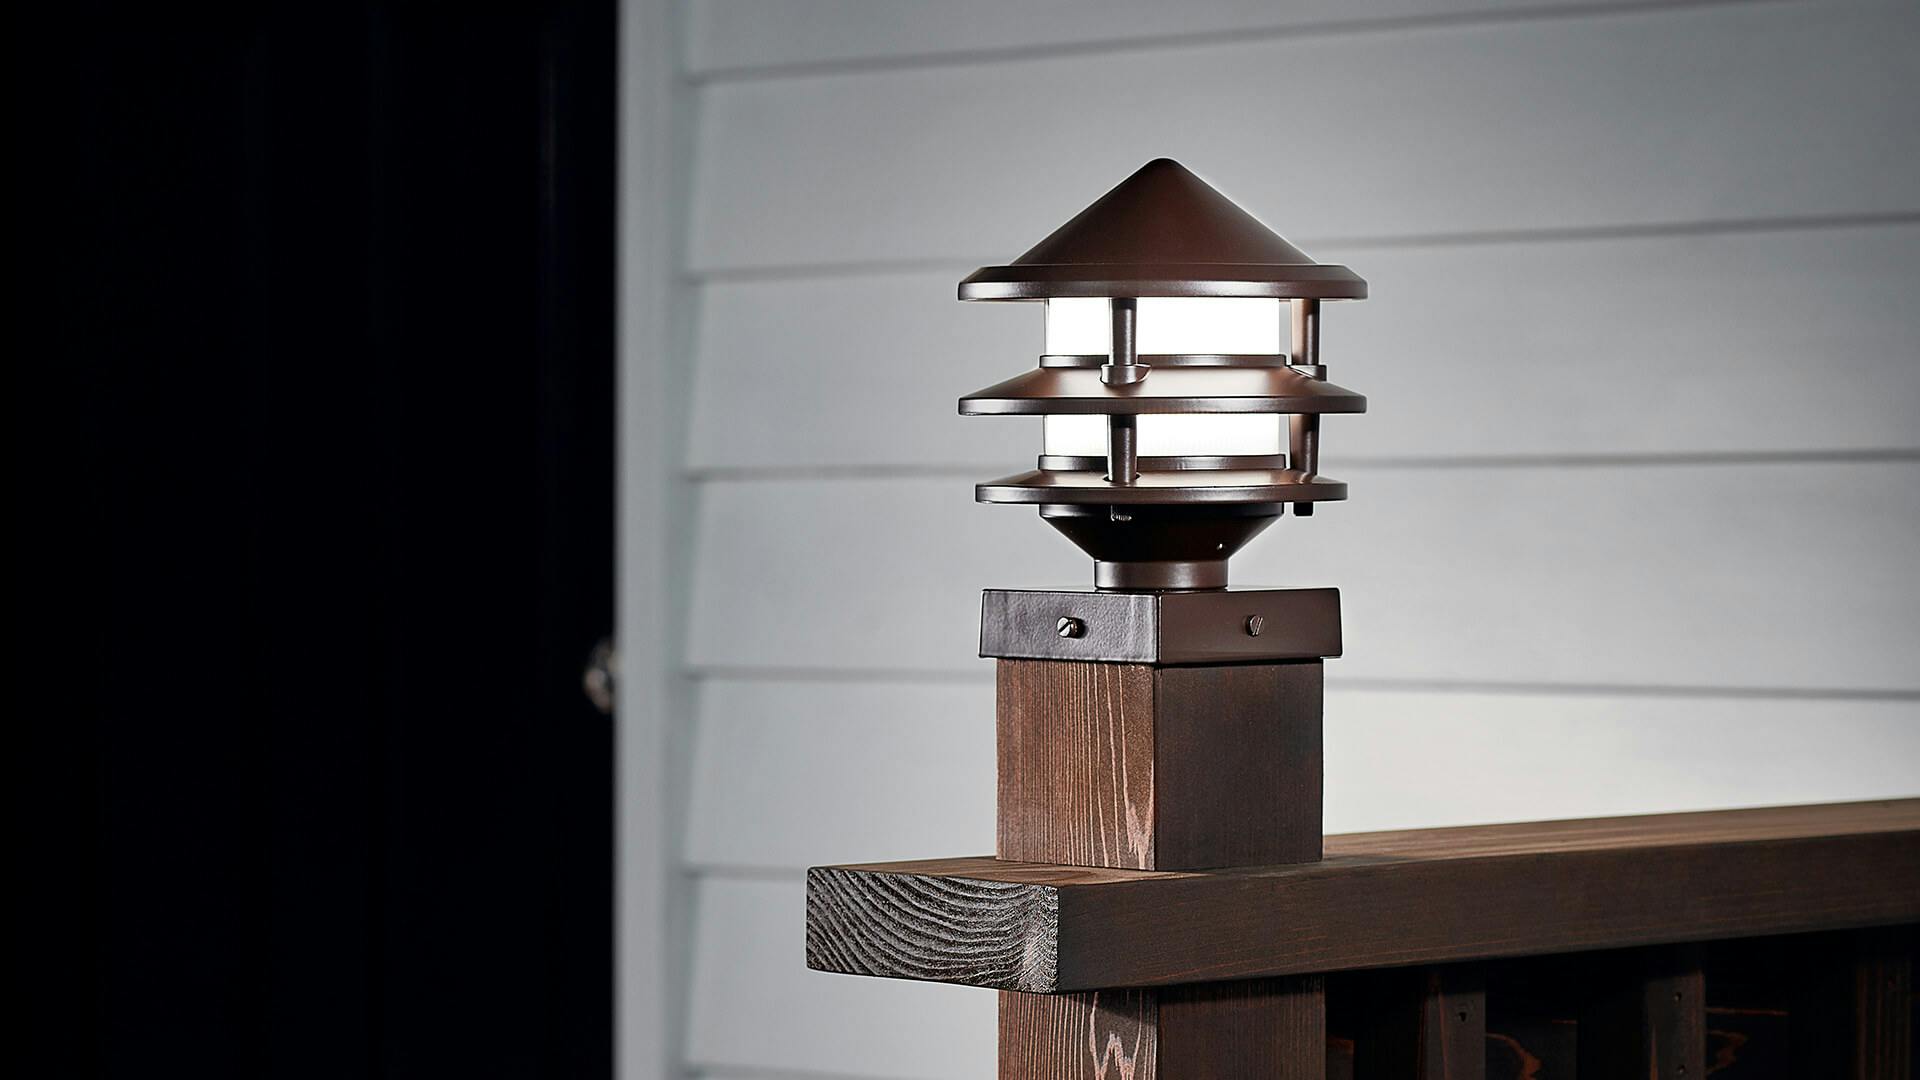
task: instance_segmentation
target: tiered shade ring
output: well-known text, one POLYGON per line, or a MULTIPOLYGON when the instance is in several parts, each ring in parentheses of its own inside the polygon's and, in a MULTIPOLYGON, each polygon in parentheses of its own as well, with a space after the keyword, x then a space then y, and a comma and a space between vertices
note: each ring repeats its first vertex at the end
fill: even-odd
POLYGON ((1036 469, 977 486, 980 501, 1038 504, 1043 517, 1095 557, 1097 586, 1126 589, 1223 588, 1228 557, 1292 504, 1304 516, 1316 502, 1345 499, 1346 485, 1318 475, 1319 416, 1365 411, 1365 397, 1326 381, 1318 354, 1320 299, 1364 298, 1367 284, 1349 269, 1314 262, 1176 162, 1152 161, 1013 263, 975 271, 958 288, 962 300, 1042 300, 1048 305, 1048 343, 1038 368, 960 399, 962 415, 1038 415, 1044 417, 1045 444, 1036 469), (1292 352, 1281 350, 1282 302, 1289 307, 1292 352))

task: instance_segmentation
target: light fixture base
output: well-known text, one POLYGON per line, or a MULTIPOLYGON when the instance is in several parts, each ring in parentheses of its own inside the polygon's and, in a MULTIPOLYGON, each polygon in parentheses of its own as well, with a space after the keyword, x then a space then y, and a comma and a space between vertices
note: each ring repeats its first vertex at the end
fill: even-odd
POLYGON ((1281 515, 1283 504, 1256 503, 1248 504, 1104 506, 1100 505, 1042 505, 1040 516, 1095 560, 1095 586, 1103 590, 1151 592, 1224 589, 1228 583, 1228 559, 1281 515))
POLYGON ((985 590, 982 601, 980 656, 993 658, 1175 665, 1223 664, 1325 659, 1342 655, 1339 590, 1330 588, 1301 589, 1231 589, 1195 592, 1133 593, 1080 590, 985 590))
POLYGON ((1224 589, 1228 582, 1227 559, 1192 561, 1122 562, 1095 561, 1095 588, 1107 591, 1206 591, 1224 589))

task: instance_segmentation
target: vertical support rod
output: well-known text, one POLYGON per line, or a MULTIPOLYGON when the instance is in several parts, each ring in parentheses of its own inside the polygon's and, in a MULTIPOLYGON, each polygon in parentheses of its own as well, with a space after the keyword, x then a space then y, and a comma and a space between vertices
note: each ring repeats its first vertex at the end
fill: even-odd
MULTIPOLYGON (((1303 368, 1314 377, 1324 379, 1324 370, 1320 365, 1320 322, 1319 299, 1303 299, 1291 300, 1291 346, 1290 365, 1297 370, 1303 368)), ((1310 476, 1317 474, 1320 432, 1320 417, 1316 414, 1292 414, 1289 418, 1289 467, 1310 476)), ((1311 501, 1292 504, 1295 516, 1311 516, 1314 510, 1311 501)))
MULTIPOLYGON (((1138 382, 1146 376, 1146 369, 1137 363, 1137 302, 1135 298, 1123 297, 1110 300, 1112 327, 1109 363, 1102 369, 1102 381, 1109 385, 1127 385, 1138 382)), ((1107 479, 1115 484, 1132 485, 1138 478, 1137 417, 1131 414, 1110 414, 1107 418, 1107 479)))
POLYGON ((1114 414, 1108 416, 1107 445, 1107 479, 1115 484, 1132 485, 1138 479, 1138 460, 1137 417, 1131 414, 1114 414))
MULTIPOLYGON (((1129 297, 1116 297, 1109 302, 1112 327, 1109 367, 1124 369, 1137 367, 1137 299, 1129 297)), ((1126 376, 1124 372, 1119 374, 1109 374, 1102 376, 1109 382, 1125 383, 1138 380, 1126 376)))

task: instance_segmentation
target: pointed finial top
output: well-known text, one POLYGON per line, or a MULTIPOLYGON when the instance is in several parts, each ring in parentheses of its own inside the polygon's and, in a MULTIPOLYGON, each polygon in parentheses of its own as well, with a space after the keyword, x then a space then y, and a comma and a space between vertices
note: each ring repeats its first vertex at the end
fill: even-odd
POLYGON ((1146 164, 1009 265, 981 268, 960 283, 960 299, 1033 299, 1078 296, 1245 296, 1334 299, 1364 298, 1367 284, 1345 267, 1317 263, 1175 160, 1160 157, 1146 164))

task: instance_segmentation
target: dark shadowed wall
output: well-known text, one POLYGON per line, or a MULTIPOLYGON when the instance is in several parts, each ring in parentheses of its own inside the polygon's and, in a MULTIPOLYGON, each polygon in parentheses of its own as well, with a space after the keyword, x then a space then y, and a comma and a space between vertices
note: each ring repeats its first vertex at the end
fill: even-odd
POLYGON ((12 635, 7 795, 16 801, 11 894, 27 901, 9 926, 25 992, 23 1076, 242 1078, 605 1076, 612 1063, 612 722, 581 694, 581 665, 613 620, 614 4, 609 0, 241 4, 15 4, 7 70, 19 120, 10 170, 16 331, 7 356, 12 635))

